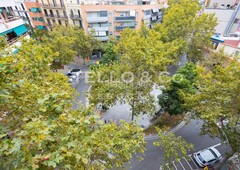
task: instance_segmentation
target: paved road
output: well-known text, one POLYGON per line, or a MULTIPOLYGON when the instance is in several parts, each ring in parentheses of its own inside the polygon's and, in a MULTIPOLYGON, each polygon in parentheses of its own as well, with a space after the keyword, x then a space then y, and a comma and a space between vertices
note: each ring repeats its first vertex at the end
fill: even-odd
MULTIPOLYGON (((183 159, 180 159, 181 163, 175 162, 174 163, 177 168, 173 169, 180 170, 190 170, 192 169, 188 166, 190 165, 193 169, 193 170, 197 169, 197 167, 191 159, 191 154, 195 152, 206 148, 212 146, 216 145, 217 149, 222 153, 223 153, 227 150, 229 150, 229 147, 224 144, 223 144, 221 140, 217 138, 213 139, 209 136, 208 135, 200 136, 201 129, 202 125, 202 121, 195 120, 191 120, 191 121, 178 131, 176 134, 182 136, 187 142, 195 144, 194 145, 194 150, 193 150, 188 153, 190 157, 189 156, 190 161, 187 161, 183 159), (221 145, 219 144, 222 143, 221 145)), ((137 157, 141 155, 134 155, 133 160, 132 158, 131 163, 126 164, 126 169, 137 170, 160 170, 160 169, 164 164, 163 156, 164 154, 160 149, 159 147, 153 146, 153 142, 157 140, 156 139, 150 140, 152 139, 148 139, 146 142, 146 150, 143 157, 144 159, 143 161, 139 161, 137 157)))

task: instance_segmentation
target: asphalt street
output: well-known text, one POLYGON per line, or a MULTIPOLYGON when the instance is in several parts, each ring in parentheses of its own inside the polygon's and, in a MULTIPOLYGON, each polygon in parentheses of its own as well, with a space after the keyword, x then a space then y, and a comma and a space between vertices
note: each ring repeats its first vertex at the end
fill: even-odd
MULTIPOLYGON (((216 138, 214 138, 214 139, 207 135, 201 136, 200 135, 202 125, 202 121, 200 120, 190 120, 187 124, 174 134, 182 136, 188 143, 190 143, 194 144, 194 150, 192 150, 188 153, 190 161, 182 159, 181 158, 180 163, 176 162, 175 161, 175 165, 174 169, 179 170, 191 170, 191 167, 193 170, 198 169, 198 168, 194 161, 192 161, 192 155, 193 153, 198 151, 215 145, 216 147, 220 152, 220 153, 224 153, 230 149, 228 146, 223 143, 220 139, 216 138)), ((153 145, 153 142, 158 140, 156 139, 148 139, 146 142, 146 149, 144 153, 144 155, 138 154, 134 155, 132 160, 131 161, 131 162, 126 164, 125 168, 130 170, 160 170, 163 165, 165 164, 163 158, 164 152, 160 150, 160 148, 153 145), (141 160, 140 162, 138 158, 140 156, 144 157, 143 158, 142 162, 141 160)))

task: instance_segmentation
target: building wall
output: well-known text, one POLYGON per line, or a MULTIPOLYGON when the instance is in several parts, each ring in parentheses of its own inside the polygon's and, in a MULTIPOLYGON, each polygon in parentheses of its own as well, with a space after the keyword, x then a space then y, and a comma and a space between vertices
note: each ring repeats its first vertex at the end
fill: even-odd
POLYGON ((228 4, 230 7, 231 8, 235 6, 235 4, 237 4, 239 0, 206 0, 205 2, 205 6, 209 8, 227 8, 228 4))
POLYGON ((86 34, 89 30, 88 15, 88 13, 95 12, 106 11, 108 12, 107 21, 109 24, 108 32, 112 32, 113 35, 120 35, 121 31, 117 31, 115 30, 115 26, 119 26, 120 22, 121 21, 117 21, 115 18, 120 16, 121 13, 131 11, 131 12, 135 11, 135 13, 136 19, 134 20, 136 24, 135 23, 135 28, 138 29, 141 27, 141 23, 143 22, 144 18, 144 11, 149 10, 156 9, 160 9, 161 7, 161 5, 81 5, 81 9, 83 24, 84 29, 86 32, 86 34))
POLYGON ((28 13, 33 24, 33 27, 36 28, 38 26, 44 26, 46 27, 47 25, 45 21, 44 22, 44 17, 43 12, 39 3, 40 2, 24 2, 24 4, 28 13), (32 12, 31 9, 33 8, 38 8, 42 11, 40 12, 32 12), (35 18, 43 18, 43 21, 39 21, 32 19, 35 18))
POLYGON ((218 25, 217 25, 215 29, 216 29, 216 33, 220 33, 222 36, 224 32, 230 19, 234 12, 234 10, 220 9, 204 9, 204 13, 208 13, 210 14, 214 13, 217 18, 218 25))
POLYGON ((42 7, 46 22, 49 27, 50 28, 56 24, 62 25, 65 26, 69 23, 69 16, 67 10, 67 2, 64 0, 41 0, 40 3, 42 7))

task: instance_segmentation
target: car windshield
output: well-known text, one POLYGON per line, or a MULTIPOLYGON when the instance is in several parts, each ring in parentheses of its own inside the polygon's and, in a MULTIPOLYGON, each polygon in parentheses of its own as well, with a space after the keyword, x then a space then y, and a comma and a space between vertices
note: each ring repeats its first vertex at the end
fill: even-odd
POLYGON ((71 72, 79 72, 81 70, 79 69, 72 69, 71 72))
POLYGON ((202 163, 206 163, 206 161, 202 158, 200 154, 197 154, 197 155, 199 159, 202 163))
POLYGON ((211 149, 208 150, 213 154, 215 158, 219 158, 218 157, 215 152, 211 149))

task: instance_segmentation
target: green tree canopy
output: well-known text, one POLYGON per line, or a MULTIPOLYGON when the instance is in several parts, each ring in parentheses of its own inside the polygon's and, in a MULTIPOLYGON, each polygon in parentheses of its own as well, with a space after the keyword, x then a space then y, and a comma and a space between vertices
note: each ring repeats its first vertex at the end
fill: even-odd
POLYGON ((211 42, 210 40, 211 36, 215 33, 215 26, 217 25, 217 21, 216 17, 212 14, 200 14, 201 7, 199 5, 197 0, 168 0, 169 7, 165 11, 163 19, 163 23, 155 26, 154 29, 162 33, 161 40, 164 42, 170 42, 179 38, 183 38, 187 42, 185 47, 184 52, 187 52, 189 60, 195 62, 199 60, 203 60, 203 56, 200 49, 209 46, 211 42))
POLYGON ((185 112, 186 112, 187 108, 184 107, 184 101, 183 96, 187 93, 189 93, 194 94, 196 91, 196 87, 193 85, 196 80, 197 73, 195 67, 193 63, 187 63, 186 66, 179 68, 177 72, 172 78, 170 87, 163 90, 162 94, 159 97, 159 105, 166 111, 170 114, 172 115, 177 114, 181 114, 185 112))
POLYGON ((91 78, 90 102, 96 104, 100 102, 109 107, 119 101, 130 104, 132 113, 132 120, 134 116, 139 114, 154 113, 155 109, 153 97, 150 93, 155 85, 165 84, 163 80, 159 77, 166 77, 162 74, 166 69, 167 65, 174 62, 177 58, 178 51, 183 46, 184 42, 179 39, 170 43, 163 43, 159 38, 161 34, 154 30, 144 29, 145 31, 140 30, 136 31, 136 30, 125 29, 116 47, 119 54, 119 61, 109 65, 101 66, 97 69, 93 71, 92 80, 91 78), (99 81, 99 76, 101 77, 101 81, 99 81))
POLYGON ((14 55, 5 55, 0 58, 0 87, 0 139, 0 168, 12 170, 27 169, 103 169, 121 166, 132 157, 132 153, 137 152, 143 152, 144 139, 142 129, 134 125, 123 122, 118 126, 115 124, 104 124, 98 115, 94 113, 92 108, 79 108, 79 110, 73 110, 72 107, 75 92, 68 83, 66 78, 63 74, 52 72, 49 65, 55 59, 55 53, 48 47, 38 44, 33 40, 23 43, 18 53, 14 55))
POLYGON ((197 71, 198 73, 196 85, 198 89, 198 93, 192 94, 187 94, 185 97, 186 105, 191 108, 196 112, 196 116, 202 119, 205 123, 203 131, 205 133, 211 134, 213 136, 220 136, 223 140, 228 141, 232 148, 235 153, 240 151, 239 139, 240 140, 239 117, 240 109, 239 105, 240 99, 240 76, 240 63, 236 60, 231 60, 220 53, 212 55, 213 59, 209 58, 209 60, 205 63, 199 64, 197 67, 197 71), (217 125, 221 125, 221 129, 217 126, 217 125))

